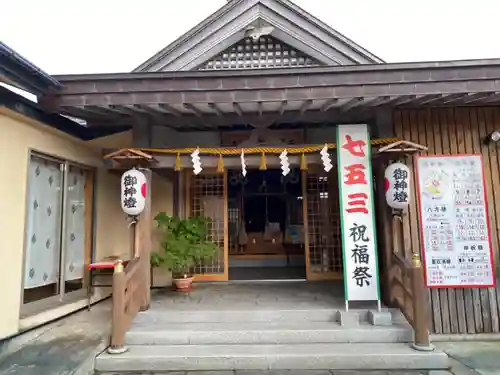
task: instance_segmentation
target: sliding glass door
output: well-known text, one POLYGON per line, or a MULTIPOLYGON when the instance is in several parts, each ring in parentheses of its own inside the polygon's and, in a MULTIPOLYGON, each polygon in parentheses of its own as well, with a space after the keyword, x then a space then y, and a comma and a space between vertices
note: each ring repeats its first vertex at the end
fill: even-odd
POLYGON ((93 180, 91 171, 73 165, 69 165, 67 174, 66 193, 66 199, 64 207, 63 232, 62 238, 64 242, 62 257, 64 268, 63 276, 64 284, 64 290, 66 293, 84 288, 85 264, 89 263, 91 244, 91 227, 92 223, 90 214, 92 207, 92 190, 93 180))
POLYGON ((27 197, 26 233, 24 265, 23 305, 22 316, 41 311, 67 301, 77 292, 83 293, 85 285, 85 266, 90 262, 92 241, 93 170, 65 161, 37 154, 30 155, 27 197))

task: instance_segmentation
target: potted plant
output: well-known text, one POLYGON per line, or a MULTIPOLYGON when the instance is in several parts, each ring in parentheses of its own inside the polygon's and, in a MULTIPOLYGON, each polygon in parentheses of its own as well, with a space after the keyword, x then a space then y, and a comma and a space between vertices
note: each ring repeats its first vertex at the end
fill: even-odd
POLYGON ((209 219, 198 216, 182 219, 178 217, 170 216, 164 212, 161 212, 156 215, 155 220, 161 232, 161 238, 160 243, 161 251, 152 257, 152 261, 157 265, 167 267, 172 273, 172 279, 177 291, 185 291, 190 290, 193 280, 192 268, 202 262, 210 260, 219 250, 218 246, 208 239, 207 234, 207 226, 209 219))

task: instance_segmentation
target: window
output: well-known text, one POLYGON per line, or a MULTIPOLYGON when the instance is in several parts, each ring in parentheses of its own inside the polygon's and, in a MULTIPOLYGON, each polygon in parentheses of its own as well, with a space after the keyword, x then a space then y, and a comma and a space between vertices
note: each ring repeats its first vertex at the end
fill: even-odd
POLYGON ((85 282, 85 265, 89 263, 91 258, 92 238, 93 170, 64 161, 36 154, 31 154, 29 167, 24 270, 24 280, 23 301, 24 305, 32 305, 36 302, 53 302, 45 307, 54 306, 53 301, 66 302, 74 292, 84 292, 85 282))

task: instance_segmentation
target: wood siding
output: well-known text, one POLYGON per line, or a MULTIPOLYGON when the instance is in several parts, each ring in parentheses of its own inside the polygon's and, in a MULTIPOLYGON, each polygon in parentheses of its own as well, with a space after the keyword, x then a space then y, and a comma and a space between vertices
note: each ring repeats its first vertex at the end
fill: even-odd
MULTIPOLYGON (((500 108, 486 107, 488 108, 445 108, 409 110, 402 110, 394 112, 394 120, 396 136, 428 146, 428 155, 482 154, 484 159, 484 169, 493 249, 496 266, 499 259, 500 227, 500 158, 499 144, 491 143, 486 145, 482 142, 493 130, 500 130, 500 108)), ((431 332, 441 334, 487 333, 500 331, 499 323, 500 287, 495 288, 441 289, 429 290, 431 309, 431 332)), ((412 199, 409 211, 403 221, 404 235, 404 249, 406 256, 410 256, 412 249, 417 251, 421 250, 418 205, 416 199, 412 199)), ((413 168, 413 159, 409 156, 406 163, 413 168)))

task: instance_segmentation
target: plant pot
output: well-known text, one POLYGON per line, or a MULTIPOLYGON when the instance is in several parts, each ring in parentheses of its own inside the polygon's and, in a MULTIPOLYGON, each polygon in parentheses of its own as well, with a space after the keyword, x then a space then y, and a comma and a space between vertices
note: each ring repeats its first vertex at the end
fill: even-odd
POLYGON ((151 273, 152 279, 151 284, 152 288, 161 288, 168 287, 172 286, 172 276, 171 271, 170 271, 164 267, 154 267, 156 268, 152 268, 151 273))
POLYGON ((191 291, 194 278, 195 277, 185 277, 181 278, 174 278, 173 281, 175 288, 176 291, 181 292, 187 292, 191 291))

